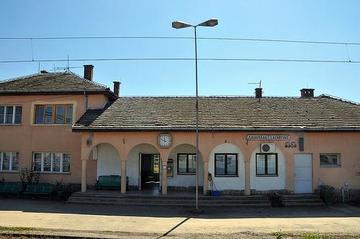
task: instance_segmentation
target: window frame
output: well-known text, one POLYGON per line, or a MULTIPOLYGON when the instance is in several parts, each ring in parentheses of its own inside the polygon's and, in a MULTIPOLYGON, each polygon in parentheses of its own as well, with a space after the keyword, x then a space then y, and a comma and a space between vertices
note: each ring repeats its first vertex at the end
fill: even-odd
POLYGON ((74 103, 36 103, 35 105, 34 103, 34 108, 32 124, 35 125, 72 125, 74 121, 74 103), (63 109, 63 122, 57 123, 57 118, 56 120, 57 112, 57 107, 62 105, 63 109), (43 107, 43 110, 41 120, 42 118, 41 123, 37 123, 37 111, 38 107, 43 107), (47 116, 46 114, 48 107, 51 107, 51 122, 48 123, 46 122, 47 116), (70 121, 67 121, 68 115, 72 115, 70 121), (67 110, 70 108, 72 110, 67 110))
POLYGON ((6 173, 19 172, 19 166, 20 156, 19 152, 13 151, 0 151, 0 172, 2 173, 6 173), (9 166, 9 170, 3 170, 3 163, 4 153, 10 153, 9 166), (14 157, 13 156, 15 153, 15 158, 17 154, 18 155, 17 160, 18 167, 15 171, 13 168, 14 163, 13 162, 14 157))
POLYGON ((196 170, 195 168, 195 172, 189 172, 189 156, 192 155, 195 159, 195 161, 197 164, 196 153, 177 153, 177 175, 194 175, 196 174, 196 170), (186 155, 186 172, 179 172, 179 156, 181 156, 182 155, 186 155))
POLYGON ((279 176, 278 169, 278 153, 256 153, 255 158, 255 163, 256 177, 277 177, 279 176), (268 155, 275 155, 275 161, 276 173, 274 174, 269 174, 268 171, 268 155), (258 171, 258 155, 265 155, 265 170, 264 174, 259 174, 258 171))
POLYGON ((320 153, 319 156, 319 163, 320 168, 341 168, 342 166, 341 153, 320 153), (323 155, 336 155, 337 157, 337 162, 336 166, 335 164, 321 164, 321 156, 323 155))
POLYGON ((238 167, 238 154, 236 153, 215 153, 214 156, 214 171, 215 177, 237 177, 239 176, 238 167), (217 155, 224 155, 225 161, 225 173, 223 174, 218 174, 217 170, 216 169, 216 161, 217 155), (232 155, 235 156, 236 162, 236 173, 234 174, 228 174, 227 172, 228 170, 227 165, 228 155, 232 155))
POLYGON ((17 105, 17 104, 15 105, 0 105, 0 107, 3 107, 3 118, 1 122, 0 120, 0 126, 18 125, 21 125, 22 121, 22 105, 17 105), (7 123, 7 108, 10 107, 12 108, 11 123, 7 123), (17 108, 20 108, 21 110, 20 118, 20 122, 17 123, 16 120, 16 112, 17 108))
POLYGON ((45 152, 35 151, 33 152, 32 153, 32 167, 31 167, 34 172, 48 174, 70 174, 71 172, 71 154, 62 152, 45 152), (44 164, 45 154, 50 154, 50 171, 44 171, 44 164), (41 154, 40 165, 40 171, 36 170, 35 169, 35 154, 41 154), (60 158, 59 171, 54 171, 54 167, 55 163, 54 161, 56 157, 55 154, 59 154, 61 155, 60 158), (69 155, 69 171, 64 172, 64 161, 65 155, 69 155))

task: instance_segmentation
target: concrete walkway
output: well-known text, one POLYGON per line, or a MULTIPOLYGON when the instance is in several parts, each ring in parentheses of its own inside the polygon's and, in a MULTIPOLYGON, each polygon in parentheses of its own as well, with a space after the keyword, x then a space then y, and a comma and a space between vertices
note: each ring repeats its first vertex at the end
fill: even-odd
POLYGON ((199 214, 194 214, 184 209, 155 208, 137 207, 136 208, 109 206, 75 205, 65 204, 61 202, 32 200, 6 199, 0 199, 0 230, 5 231, 16 231, 47 234, 58 234, 82 236, 121 237, 119 236, 142 238, 188 237, 195 234, 207 238, 212 235, 228 237, 238 234, 235 238, 242 238, 240 235, 248 235, 244 238, 250 238, 249 234, 267 237, 275 232, 280 232, 294 234, 301 234, 307 232, 313 232, 325 234, 360 236, 360 208, 348 206, 325 208, 313 208, 309 209, 301 208, 231 209, 212 209, 199 214), (24 228, 31 228, 30 231, 24 228))

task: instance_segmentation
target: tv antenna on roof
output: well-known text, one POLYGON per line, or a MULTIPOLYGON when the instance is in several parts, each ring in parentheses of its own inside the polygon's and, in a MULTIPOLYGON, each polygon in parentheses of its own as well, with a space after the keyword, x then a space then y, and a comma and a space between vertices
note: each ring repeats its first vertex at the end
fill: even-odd
POLYGON ((252 84, 255 85, 253 84, 258 85, 258 88, 262 88, 262 81, 261 80, 258 82, 252 82, 247 84, 252 84))
POLYGON ((56 67, 54 63, 53 71, 55 72, 58 71, 63 71, 68 72, 71 70, 69 69, 81 68, 83 67, 74 66, 70 66, 69 54, 68 56, 67 54, 67 63, 66 67, 56 67))

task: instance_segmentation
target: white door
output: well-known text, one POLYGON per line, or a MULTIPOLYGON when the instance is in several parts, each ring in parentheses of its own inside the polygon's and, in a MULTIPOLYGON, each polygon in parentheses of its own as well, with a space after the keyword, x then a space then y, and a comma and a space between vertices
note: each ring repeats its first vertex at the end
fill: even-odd
POLYGON ((294 159, 294 192, 297 193, 311 193, 313 192, 312 185, 312 155, 310 154, 295 154, 294 159))

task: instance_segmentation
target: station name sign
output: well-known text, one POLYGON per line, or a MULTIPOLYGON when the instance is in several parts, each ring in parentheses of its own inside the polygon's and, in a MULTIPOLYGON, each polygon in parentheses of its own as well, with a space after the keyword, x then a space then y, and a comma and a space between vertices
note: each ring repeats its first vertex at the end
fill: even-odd
POLYGON ((288 135, 279 135, 281 134, 273 135, 266 134, 262 135, 256 134, 250 134, 252 135, 247 135, 246 139, 249 141, 288 141, 290 140, 290 136, 288 135))

